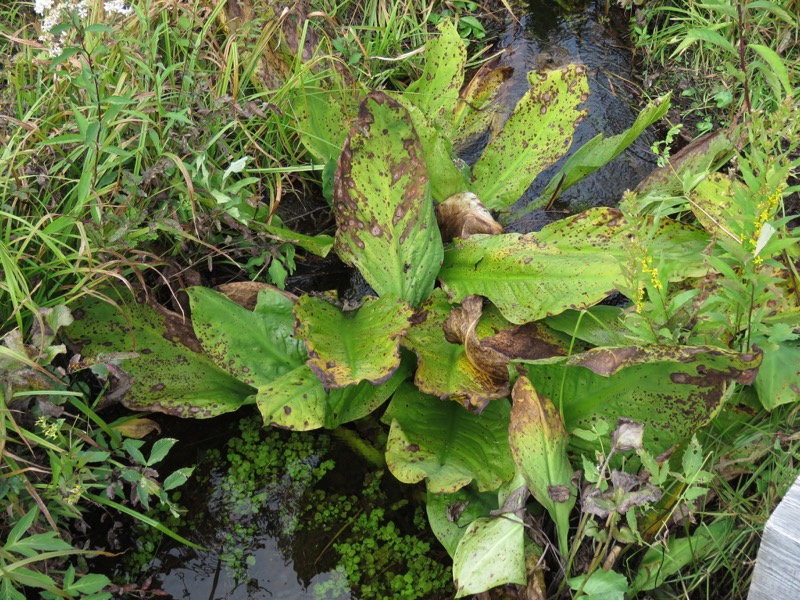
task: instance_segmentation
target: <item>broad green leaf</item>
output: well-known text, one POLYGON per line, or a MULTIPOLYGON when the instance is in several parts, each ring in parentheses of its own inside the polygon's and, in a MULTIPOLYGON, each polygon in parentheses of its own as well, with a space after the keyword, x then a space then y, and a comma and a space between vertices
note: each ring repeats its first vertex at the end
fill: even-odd
POLYGON ((191 303, 193 328, 207 355, 220 367, 242 382, 257 387, 266 384, 304 363, 306 359, 306 353, 301 340, 293 338, 294 322, 292 301, 275 288, 264 288, 258 293, 256 306, 253 311, 248 311, 222 294, 204 287, 192 287, 187 290, 191 303))
POLYGON ((395 477, 404 483, 415 483, 427 478, 428 490, 433 493, 452 493, 474 481, 479 491, 493 490, 513 476, 514 466, 508 443, 509 403, 503 400, 491 402, 480 415, 470 412, 457 403, 445 401, 422 393, 408 383, 396 392, 382 419, 391 424, 386 454, 387 465, 395 477))
POLYGON ((462 90, 454 112, 455 116, 455 130, 452 144, 456 147, 463 147, 478 136, 483 134, 489 127, 498 111, 499 103, 495 102, 502 86, 512 76, 513 68, 506 66, 496 68, 497 60, 493 60, 483 64, 462 90))
POLYGON ((365 380, 377 386, 388 380, 400 364, 400 341, 410 326, 410 321, 413 311, 408 304, 390 295, 379 298, 367 297, 355 315, 349 316, 325 300, 311 296, 300 296, 293 311, 297 322, 296 334, 298 338, 304 340, 309 357, 307 363, 326 388, 342 388, 365 380))
POLYGON ((451 141, 432 125, 421 111, 404 92, 391 96, 407 109, 413 125, 422 146, 424 159, 430 179, 431 196, 435 202, 442 202, 451 196, 467 189, 467 185, 464 175, 455 165, 454 159, 455 155, 451 141))
POLYGON ((500 133, 489 143, 473 168, 470 189, 476 193, 486 207, 490 209, 504 208, 516 202, 528 188, 540 172, 555 162, 566 153, 572 141, 572 137, 579 122, 587 112, 578 110, 578 106, 587 100, 589 91, 584 66, 568 65, 560 69, 537 74, 532 82, 532 87, 521 99, 500 133))
POLYGON ((797 342, 785 341, 778 344, 764 344, 765 349, 762 363, 754 383, 760 401, 766 410, 770 411, 779 406, 785 404, 797 402, 800 397, 800 346, 797 342))
POLYGON ((342 424, 364 417, 383 404, 409 374, 409 369, 401 364, 390 380, 379 386, 374 386, 365 381, 357 385, 326 392, 321 381, 306 364, 289 372, 267 385, 259 387, 256 402, 265 424, 287 429, 302 431, 323 428, 333 429, 342 424))
POLYGON ((567 456, 569 438, 559 411, 547 397, 540 395, 526 377, 519 377, 512 392, 513 402, 509 432, 510 448, 517 466, 524 478, 528 488, 536 500, 546 509, 556 525, 559 549, 563 557, 568 551, 569 518, 577 498, 577 492, 571 482, 574 471, 567 456))
MULTIPOLYGON (((595 208, 551 224, 534 234, 475 235, 466 240, 458 240, 447 250, 439 276, 443 287, 454 302, 474 294, 488 297, 509 321, 520 324, 560 313, 567 309, 580 309, 596 304, 625 282, 622 267, 635 257, 634 232, 617 208, 595 208)), ((706 270, 701 253, 710 241, 707 232, 663 218, 646 244, 655 261, 668 261, 671 281, 705 274, 706 270)))
POLYGON ((437 27, 441 35, 433 37, 426 42, 425 53, 425 63, 420 78, 408 86, 404 93, 442 133, 446 139, 451 139, 453 134, 454 112, 464 80, 464 71, 467 57, 466 43, 459 35, 455 25, 450 20, 443 20, 437 27))
POLYGON ((634 593, 652 590, 662 585, 666 580, 691 563, 699 562, 713 551, 723 549, 735 526, 735 519, 723 519, 707 525, 701 524, 692 536, 678 538, 670 537, 664 546, 659 545, 651 547, 645 554, 630 588, 634 593))
POLYGON ((320 87, 313 87, 312 83, 300 86, 300 90, 294 95, 290 104, 297 120, 297 128, 302 143, 321 164, 337 160, 340 153, 358 105, 358 92, 342 82, 340 85, 334 84, 327 89, 320 87))
POLYGON ((339 257, 359 270, 378 295, 392 294, 416 306, 431 293, 441 263, 443 251, 428 184, 428 173, 419 139, 404 108, 385 94, 373 91, 361 104, 358 119, 351 130, 338 163, 334 193, 334 213, 337 221, 336 246, 339 257))
POLYGON ((507 513, 496 517, 482 517, 471 522, 459 543, 453 561, 453 577, 457 589, 456 598, 479 593, 507 583, 523 585, 527 582, 524 543, 524 525, 521 518, 513 514, 507 513))
POLYGON ((629 590, 628 581, 624 575, 612 570, 597 569, 590 576, 582 575, 574 577, 569 579, 570 588, 574 590, 581 590, 582 594, 579 596, 588 600, 623 600, 626 594, 629 590))
POLYGON ((69 587, 67 591, 74 594, 83 594, 85 596, 89 594, 94 594, 100 591, 111 583, 108 577, 104 575, 95 573, 88 573, 80 578, 71 585, 69 587))
POLYGON ((233 411, 249 401, 255 389, 233 377, 217 366, 204 352, 188 321, 179 315, 134 302, 126 297, 120 301, 119 308, 105 301, 86 297, 77 304, 73 312, 75 321, 66 331, 75 349, 80 352, 86 362, 116 364, 118 355, 127 357, 134 353, 136 358, 127 358, 112 370, 122 380, 114 395, 120 397, 123 404, 131 409, 156 411, 183 417, 207 418, 233 411))
POLYGON ((434 534, 446 549, 449 555, 453 557, 460 541, 466 532, 466 526, 476 518, 489 516, 490 512, 499 508, 496 493, 486 492, 479 492, 470 484, 453 493, 433 493, 428 491, 425 504, 429 523, 434 534))
POLYGON ((328 255, 334 244, 334 239, 332 236, 320 234, 315 236, 310 236, 298 233, 286 228, 273 225, 262 225, 264 230, 279 241, 291 243, 315 255, 323 258, 328 255))
POLYGON ((569 188, 611 161, 634 142, 641 135, 645 129, 663 117, 669 108, 670 104, 669 95, 661 97, 650 103, 643 109, 629 129, 622 133, 606 138, 600 134, 585 144, 570 156, 558 172, 552 178, 538 200, 527 205, 529 209, 538 208, 552 201, 569 188))
MULTIPOLYGON (((648 348, 627 348, 599 349, 570 357, 569 365, 524 361, 529 379, 535 383, 537 392, 550 398, 561 411, 568 431, 578 428, 591 430, 594 423, 601 420, 614 424, 621 416, 644 425, 644 448, 654 456, 662 453, 689 436, 709 421, 722 405, 728 383, 735 379, 745 382, 751 380, 760 362, 760 355, 732 355, 726 350, 709 348, 704 352, 680 354, 684 349, 676 348, 676 359, 684 362, 670 362, 669 353, 655 350, 650 355, 648 348), (628 367, 619 370, 628 355, 632 355, 628 367), (593 372, 592 368, 613 374, 607 377, 593 372), (602 355, 609 352, 616 357, 611 359, 602 355)), ((571 444, 579 449, 594 449, 594 443, 572 437, 571 444)))

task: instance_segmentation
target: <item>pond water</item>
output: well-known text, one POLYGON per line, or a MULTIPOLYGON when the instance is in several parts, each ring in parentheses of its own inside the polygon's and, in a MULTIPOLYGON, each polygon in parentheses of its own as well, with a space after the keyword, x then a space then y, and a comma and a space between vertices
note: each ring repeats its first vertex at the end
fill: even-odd
MULTIPOLYGON (((251 418, 202 423, 202 431, 217 431, 200 442, 198 424, 179 424, 177 432, 168 429, 163 433, 181 438, 183 465, 202 460, 179 501, 188 511, 181 523, 174 523, 179 532, 210 550, 192 550, 144 532, 133 532, 138 544, 114 569, 167 598, 239 599, 390 598, 424 598, 451 597, 447 555, 424 528, 424 510, 387 474, 382 476, 339 441, 331 436, 265 431, 251 418)), ((501 59, 516 70, 506 98, 511 108, 526 90, 526 72, 576 62, 587 65, 590 83, 589 114, 578 127, 573 146, 578 147, 599 133, 614 135, 627 129, 636 117, 635 98, 630 91, 631 57, 620 37, 601 19, 602 9, 590 4, 570 12, 547 0, 532 0, 518 23, 511 23, 499 38, 499 46, 510 51, 501 59)), ((655 166, 649 147, 652 140, 645 136, 610 164, 566 192, 549 211, 539 210, 515 219, 507 228, 512 231, 534 231, 548 222, 592 206, 616 204, 624 190, 634 187, 655 166)), ((517 208, 537 197, 558 164, 539 177, 517 208)))

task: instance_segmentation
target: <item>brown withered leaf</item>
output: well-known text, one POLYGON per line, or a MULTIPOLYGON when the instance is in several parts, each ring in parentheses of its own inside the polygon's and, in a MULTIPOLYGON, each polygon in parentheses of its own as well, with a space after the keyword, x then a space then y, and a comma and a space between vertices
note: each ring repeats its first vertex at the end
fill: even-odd
POLYGON ((436 213, 443 241, 448 242, 456 238, 465 239, 474 234, 486 234, 495 235, 503 232, 502 226, 493 218, 491 214, 483 205, 475 194, 471 192, 461 192, 446 199, 436 207, 436 213))
POLYGON ((479 296, 468 296, 463 301, 461 307, 453 310, 444 323, 443 328, 446 340, 451 343, 463 345, 468 359, 472 365, 490 377, 494 385, 502 387, 507 385, 509 379, 507 367, 509 358, 496 350, 482 345, 476 333, 476 328, 482 313, 483 299, 479 296))
POLYGON ((262 289, 267 289, 277 291, 292 302, 296 301, 297 297, 272 285, 264 283, 252 281, 245 281, 241 282, 235 282, 219 285, 213 289, 223 294, 229 299, 247 310, 252 311, 256 306, 258 294, 262 289))

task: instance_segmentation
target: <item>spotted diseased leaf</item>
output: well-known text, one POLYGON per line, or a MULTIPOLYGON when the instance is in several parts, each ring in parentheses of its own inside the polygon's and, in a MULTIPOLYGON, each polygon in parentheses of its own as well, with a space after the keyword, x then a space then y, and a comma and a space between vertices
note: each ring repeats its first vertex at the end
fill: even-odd
MULTIPOLYGON (((457 302, 469 295, 481 295, 490 299, 510 322, 522 324, 571 309, 585 308, 597 303, 625 282, 621 267, 630 260, 632 244, 637 240, 635 232, 617 209, 597 208, 554 223, 535 233, 496 236, 474 235, 466 240, 458 240, 446 251, 439 277, 450 299, 457 302)), ((663 218, 648 243, 655 260, 670 262, 670 281, 706 274, 702 251, 710 241, 706 232, 663 218)))
POLYGON ((556 525, 560 552, 565 555, 568 548, 569 517, 577 497, 577 492, 571 482, 574 472, 566 455, 569 438, 559 411, 547 397, 540 395, 526 377, 519 377, 512 392, 513 402, 509 432, 510 448, 515 461, 532 495, 546 509, 556 525))
POLYGON ((498 496, 496 492, 479 492, 471 485, 462 488, 452 494, 433 493, 428 491, 425 505, 429 523, 434 534, 446 549, 449 555, 453 557, 459 542, 463 538, 468 524, 479 517, 487 517, 494 511, 498 509, 498 496))
POLYGON ((359 270, 378 295, 392 294, 416 306, 431 293, 441 263, 443 250, 429 189, 428 174, 420 142, 406 110, 397 102, 381 92, 372 92, 360 105, 358 118, 350 131, 338 163, 334 186, 334 213, 338 226, 335 245, 339 257, 359 270))
MULTIPOLYGON (((600 353, 614 353, 614 348, 597 349, 573 356, 559 364, 552 361, 522 361, 531 380, 536 382, 536 389, 562 408, 565 425, 569 431, 579 428, 590 431, 598 421, 615 422, 621 417, 644 424, 643 448, 653 456, 660 455, 691 435, 710 420, 721 407, 730 381, 750 381, 761 361, 761 354, 736 354, 724 349, 708 348, 704 352, 693 348, 676 348, 671 352, 656 346, 644 348, 639 361, 619 370, 608 365, 599 367, 595 359, 600 353), (593 367, 611 374, 604 376, 592 371, 593 367), (681 362, 674 362, 667 358, 672 352, 681 362), (645 356, 650 356, 652 362, 646 362, 645 356)), ((599 447, 597 442, 572 436, 571 443, 577 449, 591 451, 599 447)), ((620 349, 620 355, 628 354, 626 350, 620 349)))
MULTIPOLYGON (((752 384, 761 363, 761 353, 741 353, 724 348, 708 346, 683 346, 650 345, 638 346, 595 348, 583 353, 572 356, 565 363, 571 366, 583 366, 602 376, 608 377, 632 366, 665 362, 683 363, 689 365, 703 361, 704 369, 713 368, 719 369, 717 375, 748 385, 752 384)), ((689 377, 688 373, 685 377, 675 376, 672 380, 679 382, 689 377)))
POLYGON ((454 145, 458 148, 464 147, 473 140, 487 131, 499 109, 501 103, 495 102, 503 85, 512 76, 513 68, 506 66, 497 67, 499 57, 483 64, 468 83, 462 88, 455 110, 455 126, 454 145))
POLYGON ((451 307, 439 289, 422 306, 415 317, 415 325, 409 331, 403 343, 417 354, 418 362, 415 382, 422 391, 446 399, 456 400, 469 409, 480 411, 491 400, 507 396, 509 392, 508 362, 513 358, 539 359, 566 355, 566 345, 543 324, 532 323, 516 326, 508 322, 491 305, 484 312, 481 297, 465 297, 461 307, 451 307))
POLYGON ((443 132, 443 137, 450 139, 452 135, 455 116, 453 111, 456 106, 464 79, 464 72, 467 58, 466 43, 459 35, 455 25, 450 20, 442 20, 437 27, 440 33, 439 37, 432 37, 426 42, 425 53, 425 63, 421 77, 408 86, 404 93, 414 104, 420 108, 430 122, 443 132))
POLYGON ((327 389, 345 387, 365 380, 375 385, 381 384, 390 378, 400 363, 400 341, 410 326, 410 318, 413 312, 410 306, 390 295, 379 298, 366 298, 355 315, 347 315, 324 299, 311 296, 300 296, 294 309, 297 326, 296 335, 305 342, 309 358, 308 365, 327 389))
POLYGON ((206 354, 220 367, 242 382, 257 387, 267 383, 305 363, 306 355, 302 342, 293 336, 294 319, 292 314, 293 300, 276 288, 264 287, 258 292, 256 305, 252 311, 245 309, 222 294, 204 287, 192 287, 187 290, 192 308, 192 326, 206 354))
POLYGON ((382 419, 391 424, 386 453, 387 465, 395 477, 404 483, 415 483, 426 479, 429 493, 452 493, 474 481, 479 491, 492 490, 513 476, 514 469, 509 450, 507 435, 510 409, 507 401, 492 402, 480 415, 469 412, 455 402, 444 402, 434 397, 420 393, 413 385, 405 384, 395 394, 382 419))
MULTIPOLYGON (((444 327, 452 308, 438 289, 421 307, 415 319, 415 326, 410 329, 403 343, 417 354, 418 366, 415 376, 415 383, 422 392, 434 395, 442 399, 452 399, 471 409, 481 410, 492 400, 507 396, 509 391, 507 371, 504 377, 498 377, 498 366, 483 368, 472 363, 462 342, 452 337, 450 342, 446 336, 444 327)), ((480 324, 476 322, 472 324, 473 336, 480 324)), ((481 333, 485 335, 486 330, 481 327, 481 333)), ((470 323, 465 323, 463 327, 468 328, 470 323)))
POLYGON ((523 519, 513 514, 506 514, 496 517, 483 517, 476 519, 469 524, 456 549, 453 560, 453 578, 457 589, 456 598, 479 593, 507 583, 523 585, 527 582, 527 576, 525 560, 525 540, 523 519))
POLYGON ((302 365, 268 384, 260 387, 256 396, 256 404, 264 420, 264 425, 299 431, 305 431, 322 428, 333 429, 341 425, 364 417, 384 403, 410 374, 410 370, 401 364, 390 379, 378 387, 365 381, 353 386, 327 391, 308 365, 302 365))
MULTIPOLYGON (((188 320, 159 306, 136 302, 130 299, 126 290, 120 292, 119 307, 95 298, 83 298, 73 312, 75 320, 66 332, 76 352, 80 352, 86 360, 100 362, 109 349, 114 349, 117 356, 130 356, 116 365, 116 359, 108 362, 109 371, 115 376, 116 388, 111 395, 111 399, 119 399, 125 406, 134 410, 156 411, 182 417, 208 418, 236 410, 251 399, 256 390, 218 367, 205 353, 188 320)), ((108 295, 117 295, 112 289, 108 295)))
POLYGON ((532 87, 521 99, 500 133, 490 142, 473 168, 470 189, 475 192, 487 208, 494 209, 508 207, 519 199, 539 174, 567 152, 578 124, 586 114, 586 110, 578 110, 578 106, 588 99, 589 89, 584 67, 580 65, 568 65, 560 69, 538 73, 532 79, 532 87))

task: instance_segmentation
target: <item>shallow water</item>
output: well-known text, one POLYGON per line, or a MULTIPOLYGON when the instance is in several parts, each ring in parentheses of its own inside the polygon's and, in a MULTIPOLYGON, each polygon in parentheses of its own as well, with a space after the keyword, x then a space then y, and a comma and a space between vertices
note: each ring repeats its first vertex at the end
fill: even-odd
MULTIPOLYGON (((532 69, 538 70, 558 67, 572 62, 586 65, 591 96, 585 105, 589 113, 578 127, 569 153, 560 161, 542 173, 515 207, 519 209, 538 197, 552 176, 571 153, 601 132, 606 137, 624 132, 636 118, 640 100, 632 91, 633 87, 629 82, 633 76, 631 54, 611 23, 602 23, 603 7, 591 2, 571 13, 549 0, 531 0, 523 6, 529 11, 520 18, 520 24, 512 23, 501 37, 499 46, 510 52, 501 61, 515 69, 507 104, 512 107, 527 89, 526 74, 532 69)), ((525 232, 538 229, 548 222, 595 206, 615 206, 625 190, 634 188, 656 165, 650 146, 655 138, 647 130, 644 135, 613 161, 563 193, 550 213, 540 210, 520 218, 507 227, 508 231, 525 232)))

